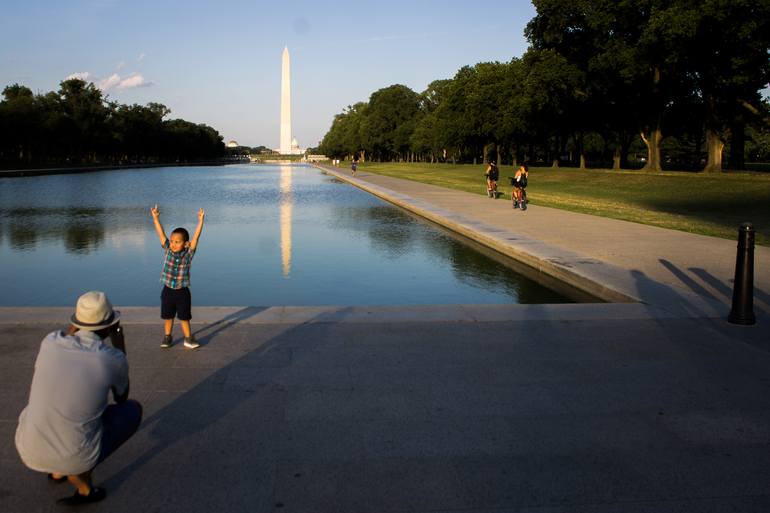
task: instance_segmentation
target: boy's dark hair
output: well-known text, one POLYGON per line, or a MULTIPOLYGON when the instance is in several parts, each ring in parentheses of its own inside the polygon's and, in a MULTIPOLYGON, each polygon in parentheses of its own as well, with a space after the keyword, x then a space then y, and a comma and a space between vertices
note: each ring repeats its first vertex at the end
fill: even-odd
POLYGON ((189 241, 189 233, 185 228, 179 227, 175 228, 172 232, 172 236, 174 234, 181 234, 185 242, 189 241))

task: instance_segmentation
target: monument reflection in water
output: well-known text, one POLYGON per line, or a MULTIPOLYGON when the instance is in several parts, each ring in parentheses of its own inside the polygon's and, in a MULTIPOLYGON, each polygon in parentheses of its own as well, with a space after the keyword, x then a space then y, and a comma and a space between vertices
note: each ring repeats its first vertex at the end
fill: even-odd
POLYGON ((280 229, 282 272, 284 277, 289 277, 291 270, 292 232, 292 211, 293 207, 292 198, 292 167, 288 165, 282 165, 280 168, 280 175, 281 179, 280 186, 281 195, 280 206, 280 229))
POLYGON ((206 208, 206 223, 191 270, 193 301, 196 306, 351 305, 486 303, 541 303, 564 302, 568 299, 527 279, 423 221, 368 194, 305 166, 240 165, 223 167, 181 167, 119 171, 0 180, 0 306, 71 306, 82 292, 93 289, 106 290, 116 305, 158 305, 162 252, 152 226, 149 209, 155 202, 160 205, 162 222, 168 231, 178 226, 194 229, 198 207, 206 208))

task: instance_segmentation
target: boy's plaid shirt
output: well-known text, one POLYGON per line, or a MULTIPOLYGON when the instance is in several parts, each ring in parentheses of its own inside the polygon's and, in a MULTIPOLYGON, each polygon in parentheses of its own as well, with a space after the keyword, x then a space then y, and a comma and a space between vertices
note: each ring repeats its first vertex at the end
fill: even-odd
POLYGON ((190 285, 190 271, 191 261, 194 255, 195 251, 187 248, 175 253, 170 250, 170 244, 167 238, 164 247, 165 251, 164 258, 164 263, 160 281, 166 286, 173 289, 181 289, 190 285))

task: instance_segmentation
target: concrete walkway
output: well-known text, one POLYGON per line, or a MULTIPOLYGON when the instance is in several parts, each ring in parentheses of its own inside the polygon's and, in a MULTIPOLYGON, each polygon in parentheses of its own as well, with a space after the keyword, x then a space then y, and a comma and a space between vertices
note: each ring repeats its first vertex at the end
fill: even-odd
MULTIPOLYGON (((616 302, 635 301, 666 308, 679 314, 726 317, 730 310, 737 248, 737 241, 732 241, 533 205, 527 211, 513 210, 510 200, 498 199, 360 171, 353 178, 348 171, 327 166, 318 166, 335 176, 518 260, 543 273, 556 277, 607 301, 616 302)), ((770 248, 757 246, 755 250, 755 310, 764 316, 770 313, 770 248)), ((530 181, 536 188, 536 178, 530 181)))
MULTIPOLYGON (((106 501, 82 510, 112 512, 502 512, 770 512, 770 344, 767 320, 767 253, 760 251, 757 268, 758 324, 749 328, 725 323, 735 243, 685 235, 686 244, 674 244, 680 235, 619 222, 616 233, 592 226, 605 220, 531 206, 527 212, 511 212, 509 203, 360 173, 356 184, 401 201, 427 216, 445 215, 446 223, 478 228, 480 236, 547 274, 558 273, 620 303, 549 305, 467 305, 408 307, 282 307, 194 308, 194 328, 203 347, 196 351, 159 348, 161 329, 156 308, 122 307, 134 397, 145 405, 145 420, 138 434, 95 471, 95 480, 109 491, 106 501)), ((59 511, 53 500, 72 492, 21 465, 12 440, 18 415, 25 404, 39 342, 46 333, 65 324, 70 308, 0 308, 0 511, 10 513, 59 511)))

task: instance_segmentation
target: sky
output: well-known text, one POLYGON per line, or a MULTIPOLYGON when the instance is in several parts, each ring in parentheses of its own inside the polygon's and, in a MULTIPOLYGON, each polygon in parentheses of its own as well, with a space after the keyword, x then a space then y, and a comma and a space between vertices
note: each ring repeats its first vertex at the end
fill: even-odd
POLYGON ((150 0, 8 0, 0 11, 0 88, 19 82, 39 94, 58 90, 60 82, 75 75, 97 84, 108 98, 123 104, 162 103, 171 109, 171 117, 214 126, 226 141, 235 140, 241 145, 279 147, 281 54, 285 45, 289 48, 292 68, 292 131, 302 148, 316 146, 328 130, 335 114, 358 101, 367 101, 373 91, 399 83, 421 93, 432 80, 451 78, 461 66, 491 61, 505 62, 522 55, 528 46, 522 31, 535 12, 530 0, 316 0, 248 1, 150 0))

